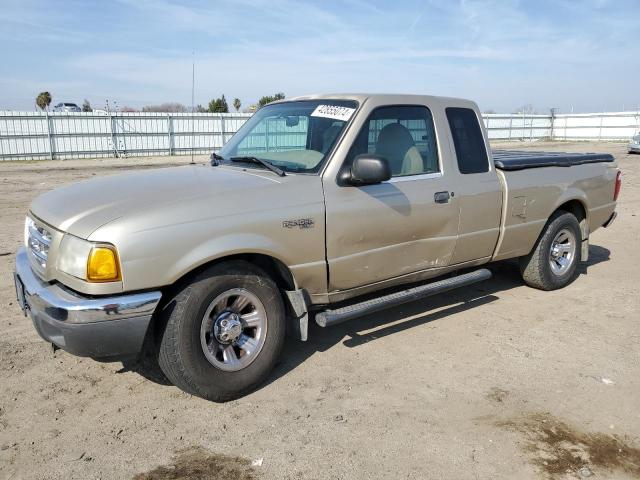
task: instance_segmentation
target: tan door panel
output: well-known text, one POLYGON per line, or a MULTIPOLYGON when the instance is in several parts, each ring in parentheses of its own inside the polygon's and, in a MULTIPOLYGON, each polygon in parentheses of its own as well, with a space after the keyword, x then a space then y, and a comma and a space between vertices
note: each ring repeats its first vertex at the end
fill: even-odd
POLYGON ((444 177, 439 174, 395 178, 382 184, 358 187, 330 185, 331 192, 326 192, 327 242, 327 255, 329 270, 329 291, 348 289, 435 267, 448 266, 455 246, 458 226, 458 200, 454 197, 447 203, 434 203, 434 193, 448 190, 444 177))

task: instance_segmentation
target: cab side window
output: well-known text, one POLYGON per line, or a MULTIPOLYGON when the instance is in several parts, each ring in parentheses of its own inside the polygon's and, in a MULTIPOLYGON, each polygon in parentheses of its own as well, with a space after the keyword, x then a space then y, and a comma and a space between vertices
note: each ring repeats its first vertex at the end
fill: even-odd
POLYGON ((489 164, 484 140, 477 116, 474 110, 466 108, 457 108, 451 107, 445 109, 454 143, 459 170, 463 174, 469 174, 489 172, 489 164))
POLYGON ((389 163, 393 177, 424 174, 429 173, 436 173, 440 171, 434 125, 430 110, 422 106, 394 106, 375 109, 367 120, 350 151, 347 160, 350 164, 357 155, 368 153, 382 155, 389 163))

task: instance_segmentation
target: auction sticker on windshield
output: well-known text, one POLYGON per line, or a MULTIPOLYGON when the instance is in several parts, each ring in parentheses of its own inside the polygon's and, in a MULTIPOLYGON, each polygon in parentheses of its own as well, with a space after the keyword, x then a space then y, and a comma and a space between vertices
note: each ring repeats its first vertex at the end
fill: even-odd
POLYGON ((329 105, 318 105, 311 115, 311 116, 328 118, 343 121, 348 121, 351 117, 355 110, 354 108, 350 108, 341 106, 329 105))

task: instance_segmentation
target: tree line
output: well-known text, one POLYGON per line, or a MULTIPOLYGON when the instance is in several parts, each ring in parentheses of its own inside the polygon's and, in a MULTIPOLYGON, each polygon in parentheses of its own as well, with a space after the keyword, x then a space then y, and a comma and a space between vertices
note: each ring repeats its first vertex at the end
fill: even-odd
MULTIPOLYGON (((229 113, 229 107, 224 94, 221 97, 212 99, 206 108, 199 104, 194 111, 202 113, 208 112, 213 113, 229 113)), ((267 104, 275 101, 284 99, 285 97, 284 93, 279 92, 274 94, 261 97, 257 104, 251 104, 246 111, 253 112, 267 104)), ((241 99, 235 98, 232 103, 233 107, 237 113, 239 112, 241 107, 241 99)))
MULTIPOLYGON (((168 102, 157 105, 149 105, 142 107, 141 112, 147 112, 187 113, 191 110, 181 103, 175 102, 168 102)), ((223 93, 221 97, 212 99, 206 107, 199 104, 195 107, 194 111, 200 113, 229 113, 229 106, 223 93)), ((251 104, 244 112, 254 112, 266 104, 286 98, 283 92, 279 92, 272 95, 263 96, 258 100, 257 104, 251 104)), ((52 101, 52 95, 47 90, 38 94, 35 101, 37 107, 44 111, 48 109, 52 101)), ((236 112, 239 112, 242 105, 240 98, 234 98, 232 105, 236 112)), ((89 101, 85 99, 81 108, 83 112, 89 112, 93 111, 89 101)), ((125 112, 132 112, 141 111, 132 107, 124 106, 119 110, 125 112)))

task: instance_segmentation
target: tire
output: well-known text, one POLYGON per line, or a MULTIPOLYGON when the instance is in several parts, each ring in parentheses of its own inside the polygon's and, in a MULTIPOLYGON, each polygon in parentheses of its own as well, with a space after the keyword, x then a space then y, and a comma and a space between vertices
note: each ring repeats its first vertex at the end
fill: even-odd
POLYGON ((281 295, 275 283, 264 271, 245 261, 231 261, 215 265, 197 274, 175 290, 161 309, 161 327, 157 350, 159 367, 173 384, 188 393, 217 402, 227 401, 241 396, 253 390, 265 380, 277 361, 283 347, 286 327, 285 311, 281 295), (245 319, 260 326, 251 329, 245 319), (235 308, 243 302, 250 302, 242 308, 235 308))
POLYGON ((527 285, 537 289, 549 291, 565 287, 577 277, 577 267, 581 259, 581 232, 579 224, 575 216, 568 212, 559 210, 552 215, 530 254, 520 259, 520 268, 523 279, 527 285), (569 250, 572 242, 573 248, 569 253, 563 250, 569 250))

